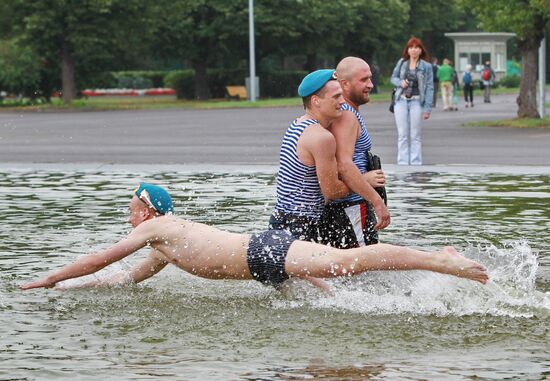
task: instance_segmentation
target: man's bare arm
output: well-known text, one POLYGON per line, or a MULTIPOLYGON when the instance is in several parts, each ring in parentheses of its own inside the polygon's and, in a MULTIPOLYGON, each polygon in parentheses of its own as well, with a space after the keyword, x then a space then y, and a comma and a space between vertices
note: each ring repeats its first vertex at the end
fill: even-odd
POLYGON ((24 284, 20 288, 24 290, 43 287, 48 288, 54 287, 56 283, 65 280, 79 277, 97 272, 110 264, 120 260, 145 246, 149 237, 147 223, 143 223, 135 229, 124 239, 105 250, 83 256, 72 263, 39 280, 24 284))
POLYGON ((331 133, 325 130, 323 134, 320 134, 316 137, 315 142, 309 142, 308 147, 315 163, 317 175, 321 191, 327 199, 332 200, 344 197, 350 193, 350 189, 344 182, 339 179, 338 174, 337 162, 335 157, 336 149, 336 143, 331 133))
POLYGON ((164 256, 156 249, 152 248, 149 256, 144 260, 127 271, 123 270, 115 273, 102 279, 97 279, 73 286, 63 286, 58 288, 64 290, 68 289, 85 288, 122 285, 132 283, 137 284, 151 277, 163 269, 168 263, 164 258, 164 256))
POLYGON ((167 262, 163 254, 159 251, 155 249, 152 249, 150 255, 143 261, 139 263, 135 266, 129 271, 129 275, 132 282, 137 284, 151 277, 159 272, 166 267, 169 262, 167 262))
POLYGON ((382 199, 370 183, 366 180, 366 174, 361 174, 360 170, 353 161, 355 146, 357 140, 360 127, 354 115, 350 112, 343 112, 340 118, 334 121, 331 126, 331 131, 335 138, 336 142, 336 158, 338 165, 338 173, 347 186, 354 192, 360 195, 372 205, 376 213, 378 220, 375 226, 378 230, 387 227, 390 223, 390 214, 382 199))
POLYGON ((322 279, 309 276, 304 276, 303 279, 307 281, 327 294, 331 296, 333 296, 334 295, 328 283, 322 279))

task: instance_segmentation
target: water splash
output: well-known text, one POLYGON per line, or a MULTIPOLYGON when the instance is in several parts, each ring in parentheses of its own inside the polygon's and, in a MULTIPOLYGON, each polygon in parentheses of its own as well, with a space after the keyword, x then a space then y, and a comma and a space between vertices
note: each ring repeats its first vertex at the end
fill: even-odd
POLYGON ((482 263, 489 269, 490 282, 486 285, 452 276, 422 271, 386 272, 369 272, 356 277, 331 280, 335 295, 330 297, 318 295, 305 285, 298 285, 293 292, 292 300, 277 300, 273 303, 275 307, 284 309, 299 308, 306 306, 325 309, 334 309, 369 315, 398 314, 449 316, 466 316, 476 314, 498 316, 523 317, 528 318, 535 316, 548 317, 550 313, 550 293, 537 291, 535 283, 538 264, 537 256, 525 241, 518 241, 505 244, 501 249, 493 245, 485 247, 471 246, 464 250, 466 256, 482 263))

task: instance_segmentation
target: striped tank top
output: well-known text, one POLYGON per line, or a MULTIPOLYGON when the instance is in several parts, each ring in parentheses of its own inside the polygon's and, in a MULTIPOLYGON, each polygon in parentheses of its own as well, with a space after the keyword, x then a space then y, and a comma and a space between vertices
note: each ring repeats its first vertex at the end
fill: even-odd
MULTIPOLYGON (((340 108, 344 111, 349 111, 353 113, 357 119, 361 127, 361 131, 354 148, 353 161, 359 169, 361 173, 365 173, 367 170, 367 151, 371 149, 372 143, 363 118, 357 110, 347 103, 340 108)), ((364 200, 361 196, 355 193, 353 193, 344 198, 333 201, 335 202, 354 202, 364 200)))
POLYGON ((320 123, 314 119, 307 119, 299 123, 296 120, 291 123, 283 138, 280 153, 280 166, 278 174, 276 187, 277 199, 275 210, 280 212, 297 216, 302 216, 319 219, 322 213, 324 206, 324 197, 321 191, 316 172, 316 167, 303 164, 299 159, 297 153, 297 146, 299 137, 308 126, 320 123))

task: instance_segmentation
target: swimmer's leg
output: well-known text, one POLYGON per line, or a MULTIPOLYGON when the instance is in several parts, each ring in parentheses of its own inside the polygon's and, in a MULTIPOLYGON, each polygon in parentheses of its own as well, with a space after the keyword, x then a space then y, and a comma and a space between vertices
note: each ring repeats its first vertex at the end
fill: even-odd
POLYGON ((484 284, 488 281, 488 275, 486 269, 481 265, 462 256, 453 247, 446 247, 442 250, 437 252, 428 252, 405 247, 386 244, 378 244, 343 250, 303 241, 295 241, 289 248, 285 264, 285 271, 292 276, 302 277, 307 276, 325 278, 359 274, 366 271, 387 270, 425 270, 447 274, 477 281, 484 284))

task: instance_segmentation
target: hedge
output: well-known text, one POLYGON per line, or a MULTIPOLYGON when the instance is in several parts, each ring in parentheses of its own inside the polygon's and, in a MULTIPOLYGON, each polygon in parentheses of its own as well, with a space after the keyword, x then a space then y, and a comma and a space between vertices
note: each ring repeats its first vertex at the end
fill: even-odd
MULTIPOLYGON (((306 71, 267 71, 259 74, 260 80, 260 96, 266 98, 292 97, 297 96, 297 88, 300 82, 307 73, 306 71)), ((210 69, 207 71, 208 77, 208 85, 212 98, 222 98, 226 96, 225 87, 229 85, 239 85, 244 86, 248 71, 245 69, 210 69)), ((178 99, 195 99, 195 93, 194 70, 189 69, 170 72, 164 79, 165 86, 175 89, 178 99)))
POLYGON ((496 85, 501 87, 510 88, 516 88, 520 86, 520 83, 521 77, 517 75, 511 75, 509 76, 503 77, 503 78, 498 81, 497 81, 496 85))
MULTIPOLYGON (((194 70, 190 69, 172 71, 123 71, 106 73, 101 79, 101 88, 130 88, 139 89, 163 87, 174 88, 179 99, 195 99, 195 85, 194 70)), ((306 71, 299 71, 269 70, 258 73, 260 80, 260 96, 264 98, 297 97, 297 88, 300 82, 307 73, 306 71)), ((208 86, 212 98, 222 98, 226 96, 225 87, 231 85, 245 86, 245 79, 249 74, 247 69, 208 69, 208 86)))
POLYGON ((166 87, 164 81, 167 71, 122 71, 111 73, 114 82, 111 87, 120 88, 132 88, 136 89, 159 88, 166 87))

